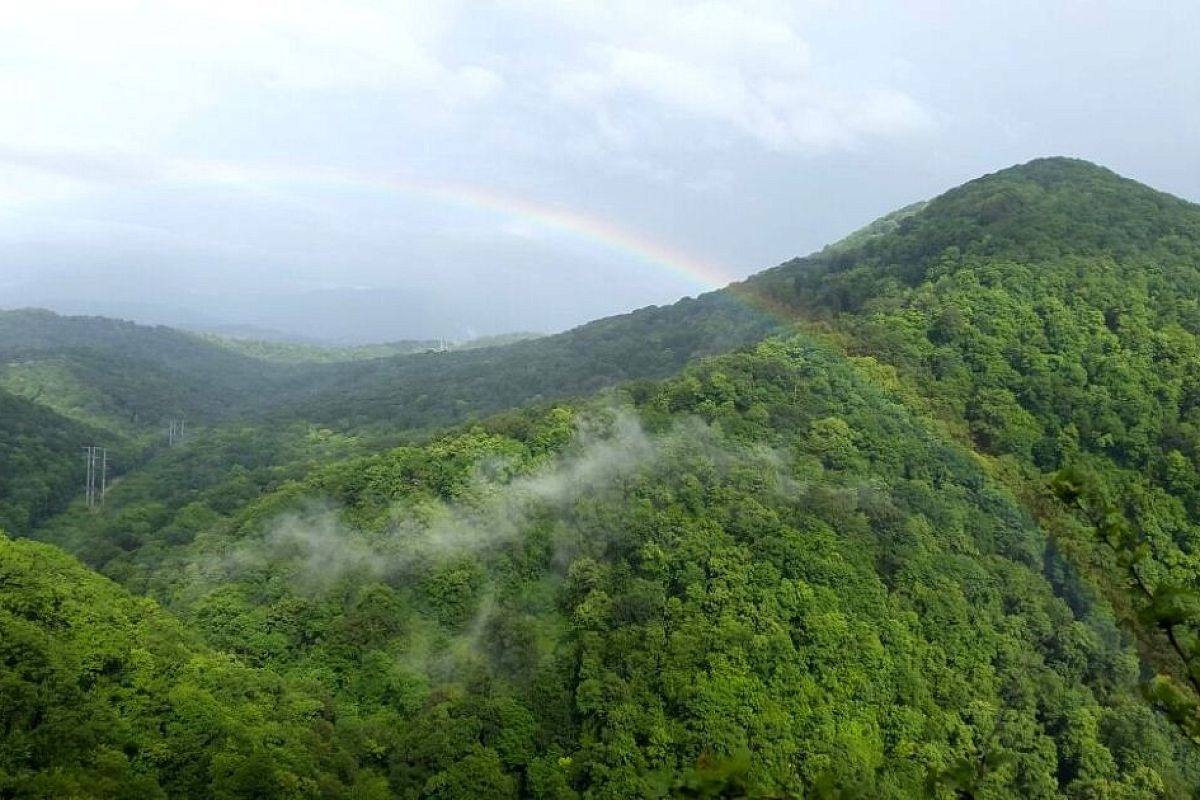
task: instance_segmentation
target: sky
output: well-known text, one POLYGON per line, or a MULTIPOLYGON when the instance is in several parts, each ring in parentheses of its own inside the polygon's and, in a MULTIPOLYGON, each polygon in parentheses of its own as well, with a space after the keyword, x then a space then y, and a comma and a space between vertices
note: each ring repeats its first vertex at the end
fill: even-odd
POLYGON ((890 211, 991 171, 1047 154, 1079 156, 1188 199, 1200 200, 1200 8, 1193 0, 970 0, 673 2, 669 0, 430 2, 333 0, 0 0, 0 307, 31 305, 193 327, 259 329, 339 343, 439 337, 460 339, 515 330, 553 332, 599 317, 699 293, 822 247, 890 211))

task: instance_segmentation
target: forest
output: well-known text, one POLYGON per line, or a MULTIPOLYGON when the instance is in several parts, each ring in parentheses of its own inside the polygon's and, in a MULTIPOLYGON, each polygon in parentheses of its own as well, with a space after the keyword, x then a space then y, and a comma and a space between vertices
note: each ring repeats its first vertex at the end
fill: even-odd
POLYGON ((0 798, 973 798, 1168 799, 1200 796, 1200 207, 1075 159, 1050 158, 1002 170, 895 213, 824 249, 713 293, 590 323, 562 334, 431 352, 391 350, 314 353, 300 346, 234 344, 175 330, 26 310, 0 315, 0 798), (98 509, 83 503, 83 446, 110 448, 110 489, 98 509), (167 419, 187 418, 187 435, 168 441, 167 419))

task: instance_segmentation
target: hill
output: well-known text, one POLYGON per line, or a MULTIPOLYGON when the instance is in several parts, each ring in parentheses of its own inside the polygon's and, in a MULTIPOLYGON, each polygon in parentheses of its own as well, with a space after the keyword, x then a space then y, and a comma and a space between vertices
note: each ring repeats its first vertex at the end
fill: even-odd
MULTIPOLYGON (((232 346, 192 334, 103 318, 65 317, 39 310, 0 312, 0 388, 105 434, 91 437, 103 444, 121 443, 119 463, 123 472, 162 451, 168 419, 185 417, 194 437, 228 420, 254 420, 255 430, 295 433, 290 449, 304 449, 310 423, 391 441, 418 435, 429 429, 526 403, 581 396, 630 378, 665 377, 695 356, 720 352, 755 341, 782 326, 718 292, 697 299, 602 320, 556 336, 509 341, 505 336, 449 351, 381 357, 312 357, 288 348, 232 346)), ((73 476, 64 482, 55 477, 51 494, 60 499, 79 483, 73 476)), ((222 458, 235 458, 246 449, 216 434, 213 441, 229 443, 222 458)), ((0 417, 0 435, 13 437, 4 420, 0 417)))
MULTIPOLYGON (((1197 644, 1200 640, 1200 322, 1200 208, 1079 160, 1045 159, 992 174, 889 217, 836 246, 760 274, 728 290, 504 347, 261 372, 272 388, 216 415, 206 436, 153 456, 119 484, 97 514, 72 508, 34 531, 167 608, 203 648, 323 700, 342 785, 402 797, 1190 797, 1200 786, 1197 644)), ((263 753, 254 790, 302 797, 287 755, 263 753)))
POLYGON ((36 525, 63 508, 71 497, 81 491, 85 478, 84 447, 110 439, 104 432, 61 416, 48 409, 0 390, 0 528, 25 534, 30 534, 36 525))
POLYGON ((759 291, 779 302, 803 308, 854 309, 887 289, 879 284, 889 279, 911 286, 952 269, 954 261, 965 258, 988 259, 1010 262, 1055 264, 1066 258, 1099 258, 1126 264, 1138 271, 1158 257, 1185 264, 1195 253, 1200 234, 1200 207, 1156 190, 1084 161, 1060 157, 1037 160, 973 180, 932 200, 913 213, 905 213, 884 235, 864 236, 855 247, 836 246, 806 259, 797 259, 751 279, 759 291))
POLYGON ((228 513, 183 509, 162 530, 185 531, 173 547, 132 550, 107 568, 138 580, 218 649, 287 677, 315 679, 333 698, 334 715, 361 714, 371 749, 355 757, 385 765, 390 793, 402 796, 682 796, 693 786, 741 787, 752 796, 808 796, 824 785, 854 797, 913 797, 978 769, 977 796, 1055 797, 1088 791, 1131 792, 1147 780, 1172 797, 1200 783, 1200 759, 1169 721, 1156 717, 1138 694, 1138 659, 1103 599, 1081 579, 1007 490, 896 395, 877 386, 870 364, 858 365, 802 338, 770 341, 750 351, 699 363, 677 378, 592 404, 507 415, 434 441, 328 464, 228 513))
POLYGON ((235 354, 193 335, 163 327, 150 327, 100 317, 67 317, 40 310, 0 311, 0 385, 76 418, 128 433, 159 429, 170 416, 189 415, 198 422, 218 420, 259 401, 296 372, 292 368, 235 354))
POLYGON ((501 346, 456 352, 430 353, 335 365, 308 377, 307 385, 285 398, 279 414, 303 417, 348 430, 383 425, 395 429, 423 429, 485 415, 528 402, 540 402, 582 396, 630 379, 667 377, 693 358, 723 352, 755 342, 786 327, 781 320, 762 314, 728 292, 714 292, 664 307, 649 307, 627 314, 599 320, 561 334, 501 346))
POLYGON ((475 338, 459 342, 434 339, 426 340, 403 340, 365 345, 335 345, 202 333, 202 338, 227 350, 267 361, 287 363, 329 363, 370 360, 421 353, 466 350, 500 346, 526 340, 539 338, 543 335, 526 331, 475 338))
POLYGON ((81 490, 84 480, 82 448, 91 444, 109 448, 111 478, 120 478, 166 447, 169 419, 184 419, 194 431, 244 412, 247 407, 273 395, 296 371, 293 367, 265 363, 228 352, 191 335, 161 327, 151 328, 117 320, 89 317, 66 317, 39 310, 0 311, 0 419, 0 450, 10 471, 0 472, 0 508, 19 509, 0 516, 0 521, 12 531, 27 534, 32 523, 62 510, 70 497, 81 490))
POLYGON ((11 540, 0 533, 0 746, 0 793, 7 797, 106 797, 151 798, 179 797, 364 796, 370 785, 354 787, 354 776, 339 771, 338 746, 319 714, 323 699, 287 685, 278 675, 248 667, 205 647, 152 602, 133 597, 55 549, 32 542, 11 540))

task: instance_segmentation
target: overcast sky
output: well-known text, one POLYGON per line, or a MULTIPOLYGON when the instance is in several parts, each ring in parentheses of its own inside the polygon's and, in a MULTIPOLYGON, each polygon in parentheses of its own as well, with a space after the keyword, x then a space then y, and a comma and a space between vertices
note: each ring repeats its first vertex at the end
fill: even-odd
POLYGON ((562 329, 592 318, 692 294, 819 248, 895 208, 938 193, 974 176, 1042 155, 1078 155, 1188 199, 1200 199, 1200 9, 1196 0, 1105 2, 1055 0, 856 2, 708 2, 503 0, 493 3, 276 0, 0 1, 0 306, 31 304, 188 324, 243 323, 317 337, 365 340, 562 329))

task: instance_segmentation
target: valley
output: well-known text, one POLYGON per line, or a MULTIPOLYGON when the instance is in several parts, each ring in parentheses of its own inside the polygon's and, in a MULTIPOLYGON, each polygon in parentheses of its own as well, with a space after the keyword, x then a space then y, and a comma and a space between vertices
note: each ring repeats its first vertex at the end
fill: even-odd
POLYGON ((1200 565, 1200 207, 1080 160, 1048 157, 984 176, 873 224, 843 241, 708 294, 599 320, 562 333, 445 352, 310 354, 303 347, 231 345, 173 329, 30 310, 0 312, 0 763, 0 797, 432 797, 1185 798, 1200 786, 1200 565), (113 459, 107 496, 94 511, 82 503, 83 446, 107 446, 113 459), (186 436, 167 442, 169 418, 186 418, 186 436))

